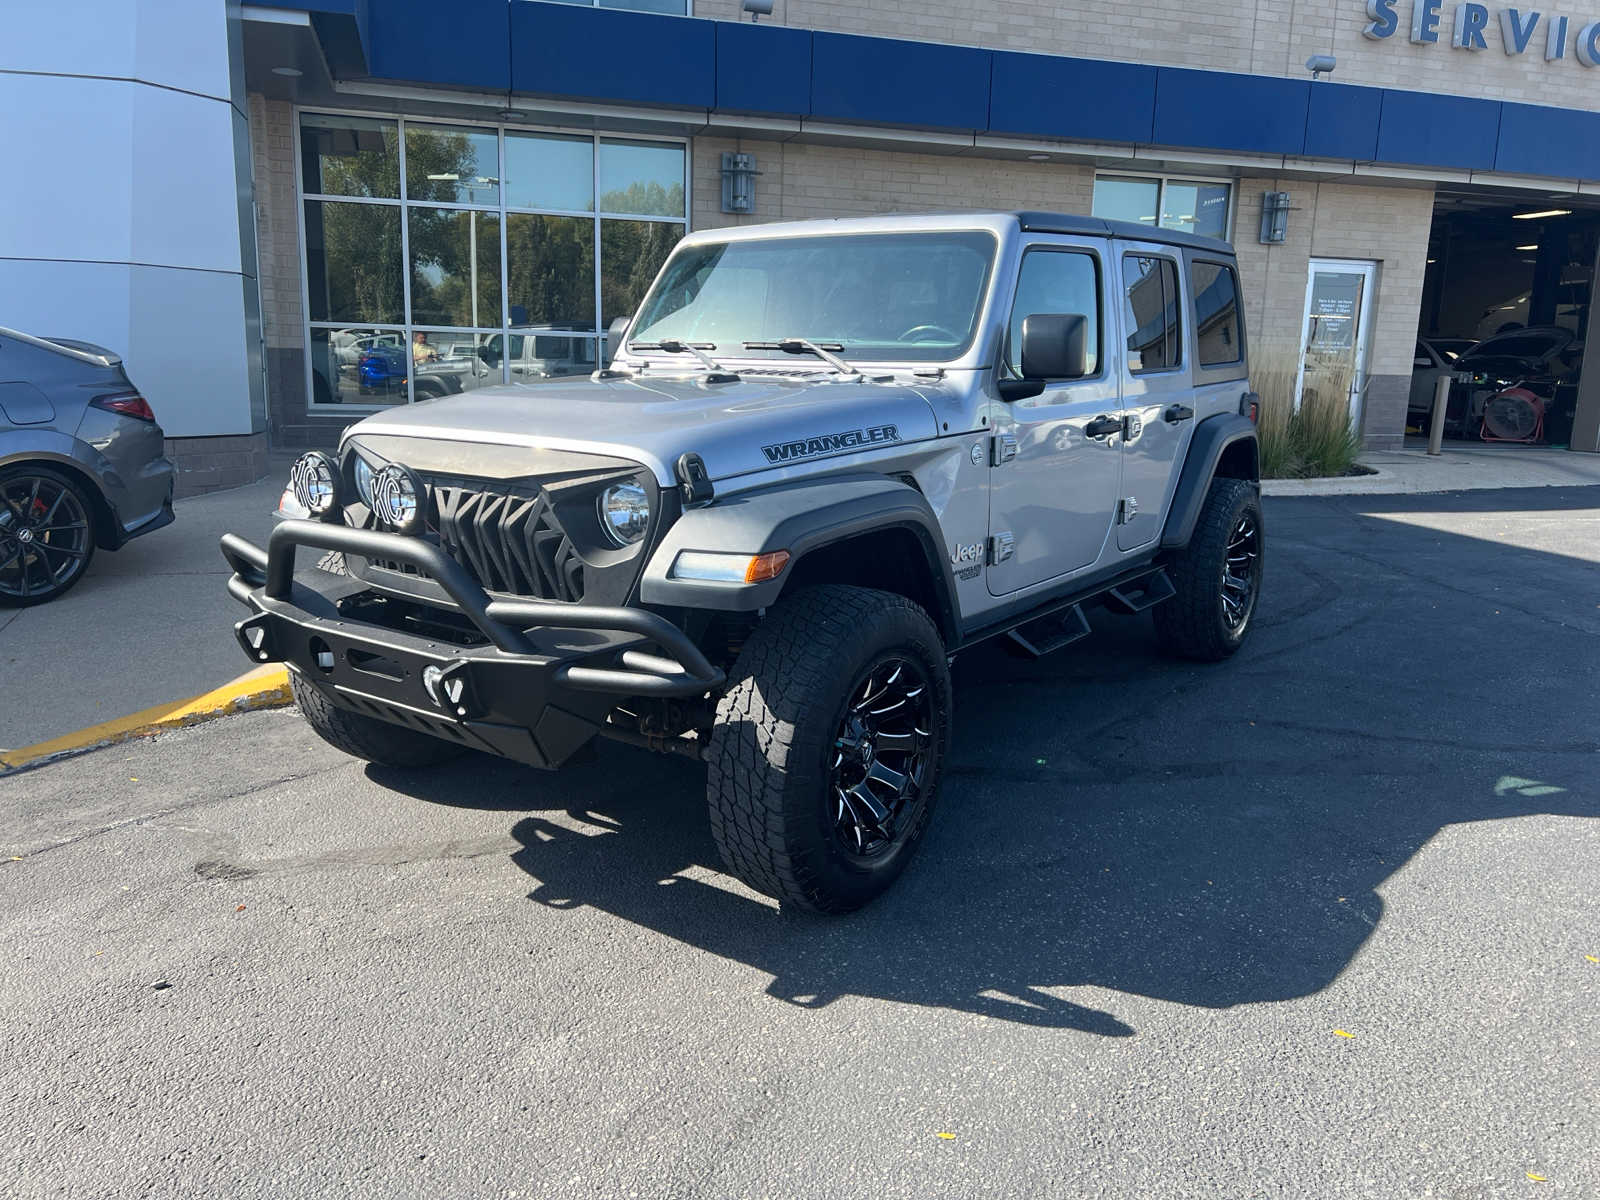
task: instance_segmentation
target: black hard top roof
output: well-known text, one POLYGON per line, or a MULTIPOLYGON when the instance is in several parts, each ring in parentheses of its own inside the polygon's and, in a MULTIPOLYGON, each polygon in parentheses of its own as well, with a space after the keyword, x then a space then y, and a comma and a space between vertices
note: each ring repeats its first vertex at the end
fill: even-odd
POLYGON ((1234 252, 1232 245, 1223 240, 1169 229, 1148 227, 1140 223, 1085 216, 1034 211, 1020 211, 1015 214, 1023 231, 1030 232, 1112 237, 1182 246, 1232 256, 1234 252))

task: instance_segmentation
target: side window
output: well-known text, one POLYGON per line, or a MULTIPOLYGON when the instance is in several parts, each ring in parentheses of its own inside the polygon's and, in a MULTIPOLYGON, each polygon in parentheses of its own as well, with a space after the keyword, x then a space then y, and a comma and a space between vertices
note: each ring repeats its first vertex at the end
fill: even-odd
POLYGON ((1167 258, 1129 254, 1124 256, 1125 300, 1125 320, 1128 333, 1128 368, 1130 373, 1137 374, 1174 369, 1182 363, 1176 263, 1167 258))
POLYGON ((1026 317, 1036 314, 1083 314, 1087 319, 1086 346, 1087 375, 1098 375, 1101 320, 1099 266, 1095 257, 1083 252, 1034 248, 1025 253, 1020 271, 1006 345, 1006 362, 1013 375, 1020 376, 1021 327, 1026 317))
POLYGON ((1192 262, 1190 280, 1193 291, 1199 363, 1203 366, 1215 366, 1236 363, 1242 358, 1241 340, 1239 334, 1239 306, 1237 281, 1233 268, 1221 264, 1206 262, 1192 262))

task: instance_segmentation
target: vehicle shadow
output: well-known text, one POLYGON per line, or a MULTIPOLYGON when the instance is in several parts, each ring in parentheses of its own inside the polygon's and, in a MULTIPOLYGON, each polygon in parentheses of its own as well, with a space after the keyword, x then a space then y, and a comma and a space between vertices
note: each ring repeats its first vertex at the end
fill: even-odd
POLYGON ((1600 615, 1592 596, 1593 563, 1396 521, 1394 515, 1439 510, 1439 496, 1408 503, 1269 503, 1272 572, 1253 641, 1224 667, 1174 663, 1157 655, 1148 619, 1096 619, 1098 634, 1077 652, 1029 662, 983 647, 957 663, 956 738, 935 825, 905 877, 880 902, 844 919, 792 915, 726 879, 709 835, 699 767, 601 742, 590 760, 550 775, 484 759, 411 776, 370 767, 374 780, 433 803, 535 813, 514 823, 515 862, 535 881, 529 898, 554 910, 592 907, 770 975, 767 994, 790 1005, 819 1008, 845 996, 869 997, 1119 1037, 1135 1032, 1107 991, 1208 1008, 1300 998, 1332 983, 1384 917, 1383 883, 1440 832, 1460 823, 1541 815, 1600 817, 1600 736, 1593 719, 1593 668, 1600 615), (1471 654, 1462 654, 1462 629, 1481 629, 1471 654))

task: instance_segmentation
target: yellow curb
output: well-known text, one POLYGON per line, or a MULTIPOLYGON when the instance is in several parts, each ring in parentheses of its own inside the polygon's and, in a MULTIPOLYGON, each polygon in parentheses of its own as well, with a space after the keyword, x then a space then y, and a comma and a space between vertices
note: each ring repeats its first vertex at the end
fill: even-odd
POLYGON ((91 726, 66 735, 15 750, 0 750, 0 771, 13 770, 61 755, 153 735, 160 731, 188 726, 231 713, 288 705, 292 700, 286 667, 270 664, 255 669, 218 688, 187 700, 153 707, 116 719, 91 726))

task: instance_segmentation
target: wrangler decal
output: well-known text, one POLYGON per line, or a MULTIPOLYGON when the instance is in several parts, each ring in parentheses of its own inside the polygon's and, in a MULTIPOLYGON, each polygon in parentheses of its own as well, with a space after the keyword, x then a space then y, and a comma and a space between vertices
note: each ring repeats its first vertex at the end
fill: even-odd
POLYGON ((881 425, 761 446, 762 450, 769 462, 774 464, 798 460, 841 451, 900 441, 896 425, 881 425))

